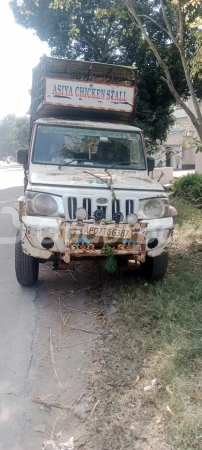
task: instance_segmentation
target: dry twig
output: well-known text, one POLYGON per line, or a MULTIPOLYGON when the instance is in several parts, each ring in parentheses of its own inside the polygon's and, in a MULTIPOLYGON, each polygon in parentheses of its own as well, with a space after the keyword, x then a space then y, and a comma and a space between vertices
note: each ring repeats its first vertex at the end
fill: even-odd
POLYGON ((43 405, 51 407, 53 407, 63 410, 71 410, 71 408, 66 406, 63 406, 57 403, 51 403, 44 400, 34 399, 29 400, 34 403, 43 405))
POLYGON ((68 325, 66 326, 73 330, 82 331, 82 332, 91 333, 97 334, 97 331, 89 330, 84 329, 79 327, 74 327, 70 325, 68 325))
POLYGON ((60 388, 62 391, 62 387, 59 380, 55 365, 54 360, 54 355, 53 348, 52 339, 51 326, 50 329, 50 347, 51 359, 55 374, 57 380, 60 388))
POLYGON ((60 357, 61 358, 68 359, 71 357, 69 356, 70 357, 63 356, 59 354, 54 353, 54 356, 60 357))
POLYGON ((50 438, 52 440, 54 435, 57 424, 59 421, 60 420, 62 419, 64 413, 60 413, 58 417, 57 417, 55 422, 54 422, 50 438))
POLYGON ((89 416, 90 417, 91 417, 95 410, 99 402, 99 399, 94 406, 89 416))
POLYGON ((71 411, 78 402, 79 404, 79 402, 83 396, 84 395, 84 391, 74 403, 71 408, 71 411))
POLYGON ((45 308, 52 305, 56 303, 56 301, 53 302, 41 307, 41 309, 45 308))
POLYGON ((62 302, 60 303, 68 310, 72 312, 80 312, 84 314, 87 314, 88 316, 89 312, 87 311, 82 310, 78 309, 75 309, 67 306, 62 302))
MULTIPOLYGON (((81 341, 83 342, 78 342, 80 343, 73 344, 69 346, 61 346, 61 348, 71 348, 78 345, 81 345, 89 343, 89 341, 81 341)), ((54 347, 58 348, 58 346, 56 346, 54 347)))

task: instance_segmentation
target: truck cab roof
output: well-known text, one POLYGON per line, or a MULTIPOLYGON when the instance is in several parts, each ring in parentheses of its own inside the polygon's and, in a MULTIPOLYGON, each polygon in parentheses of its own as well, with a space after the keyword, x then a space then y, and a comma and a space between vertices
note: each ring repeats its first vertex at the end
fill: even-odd
POLYGON ((80 120, 59 119, 57 118, 40 118, 35 121, 36 124, 66 126, 78 127, 87 128, 92 128, 107 129, 119 131, 132 132, 141 132, 143 131, 139 128, 132 126, 124 124, 119 123, 101 122, 94 121, 80 120))

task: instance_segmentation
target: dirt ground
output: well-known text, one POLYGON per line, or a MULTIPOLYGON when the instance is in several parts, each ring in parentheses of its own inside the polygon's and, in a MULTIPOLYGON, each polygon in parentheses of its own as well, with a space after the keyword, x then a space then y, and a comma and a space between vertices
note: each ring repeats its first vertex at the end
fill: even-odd
MULTIPOLYGON (((94 377, 101 369, 102 361, 99 362, 98 351, 102 346, 102 335, 105 318, 102 295, 102 288, 105 278, 103 268, 98 264, 87 262, 73 264, 68 272, 53 272, 51 266, 43 265, 41 271, 44 287, 40 289, 36 300, 40 310, 40 330, 37 326, 37 335, 38 348, 35 347, 28 381, 30 398, 33 402, 33 409, 38 410, 38 424, 33 427, 31 434, 38 432, 42 440, 53 439, 56 443, 67 442, 73 435, 75 448, 80 449, 84 448, 88 440, 88 426, 99 402, 95 392, 92 393, 91 384, 94 377), (40 363, 40 379, 37 379, 38 358, 41 353, 40 347, 40 332, 44 334, 44 327, 47 331, 46 334, 47 338, 40 363), (43 289, 47 291, 49 296, 49 302, 44 301, 43 289), (48 379, 44 393, 44 378, 48 379)), ((30 429, 25 422, 24 427, 25 433, 23 442, 27 442, 30 429)))
MULTIPOLYGON (((1 295, 0 309, 1 321, 0 333, 1 347, 0 370, 0 450, 41 450, 42 444, 51 437, 57 444, 66 442, 74 436, 74 450, 202 450, 202 383, 201 378, 202 362, 202 276, 202 212, 183 201, 176 206, 179 213, 174 245, 171 251, 168 273, 164 281, 150 284, 137 273, 121 271, 114 275, 107 275, 102 264, 93 261, 73 263, 68 271, 56 272, 47 264, 41 265, 39 281, 33 288, 24 289, 16 283, 13 261, 13 244, 16 230, 7 214, 2 214, 0 224, 1 236, 9 237, 10 244, 1 245, 0 271, 1 295), (152 387, 152 380, 156 380, 152 387)), ((1 205, 15 205, 17 188, 2 192, 1 205)))

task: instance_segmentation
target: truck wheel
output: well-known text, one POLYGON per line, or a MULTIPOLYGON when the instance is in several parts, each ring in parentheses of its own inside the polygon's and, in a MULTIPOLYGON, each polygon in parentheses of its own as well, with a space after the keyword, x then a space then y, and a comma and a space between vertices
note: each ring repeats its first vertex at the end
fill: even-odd
POLYGON ((153 280, 160 280, 164 278, 166 274, 168 265, 168 254, 167 252, 155 257, 148 257, 147 255, 146 262, 142 264, 142 268, 144 276, 148 279, 152 281, 153 280))
POLYGON ((16 276, 18 283, 22 286, 30 286, 34 285, 37 281, 38 280, 39 264, 39 260, 31 256, 25 254, 22 250, 21 242, 16 242, 15 249, 15 268, 16 276))

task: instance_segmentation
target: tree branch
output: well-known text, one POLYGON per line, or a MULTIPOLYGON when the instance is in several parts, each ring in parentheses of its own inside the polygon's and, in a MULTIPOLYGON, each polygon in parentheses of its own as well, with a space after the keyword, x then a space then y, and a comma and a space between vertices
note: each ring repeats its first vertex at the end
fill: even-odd
POLYGON ((182 5, 181 0, 178 0, 179 23, 179 38, 180 42, 179 46, 179 50, 182 63, 186 79, 192 99, 196 113, 199 124, 202 126, 202 116, 197 99, 190 76, 189 69, 188 70, 184 49, 184 30, 182 12, 182 5))
POLYGON ((166 83, 168 85, 167 79, 162 76, 159 78, 166 83))
MULTIPOLYGON (((172 80, 169 70, 167 66, 162 59, 157 49, 147 33, 141 20, 137 13, 136 8, 132 5, 130 0, 124 0, 124 3, 127 8, 134 17, 138 24, 146 40, 154 54, 160 66, 164 72, 166 76, 166 82, 172 94, 177 101, 179 103, 190 118, 198 133, 201 140, 202 140, 202 130, 201 123, 199 119, 200 116, 197 115, 197 119, 196 117, 179 95, 174 86, 172 80)), ((191 85, 194 95, 193 102, 196 98, 195 93, 193 89, 192 82, 191 85)), ((187 72, 185 72, 186 80, 187 78, 187 72)), ((184 64, 183 66, 185 71, 186 67, 186 63, 184 68, 184 64)), ((181 59, 183 56, 180 51, 181 59)), ((199 106, 196 99, 196 101, 199 110, 199 106)), ((191 89, 190 91, 191 95, 192 95, 191 89)), ((162 3, 162 0, 159 1, 162 3)), ((169 24, 168 22, 168 26, 170 26, 169 24)))
POLYGON ((133 24, 136 28, 140 29, 140 28, 137 23, 137 22, 134 21, 134 17, 133 16, 128 9, 128 14, 133 23, 133 24))
POLYGON ((160 0, 161 10, 162 10, 163 18, 168 30, 168 33, 174 44, 178 49, 180 52, 180 48, 178 43, 173 33, 172 29, 168 20, 167 17, 164 6, 163 0, 160 0))
POLYGON ((180 45, 183 50, 184 44, 184 32, 183 27, 184 29, 183 25, 182 10, 181 0, 178 0, 178 4, 179 18, 179 31, 180 45))
POLYGON ((142 15, 139 15, 139 17, 144 17, 149 20, 153 23, 158 27, 170 37, 168 31, 157 22, 155 20, 144 14, 140 14, 142 15))

